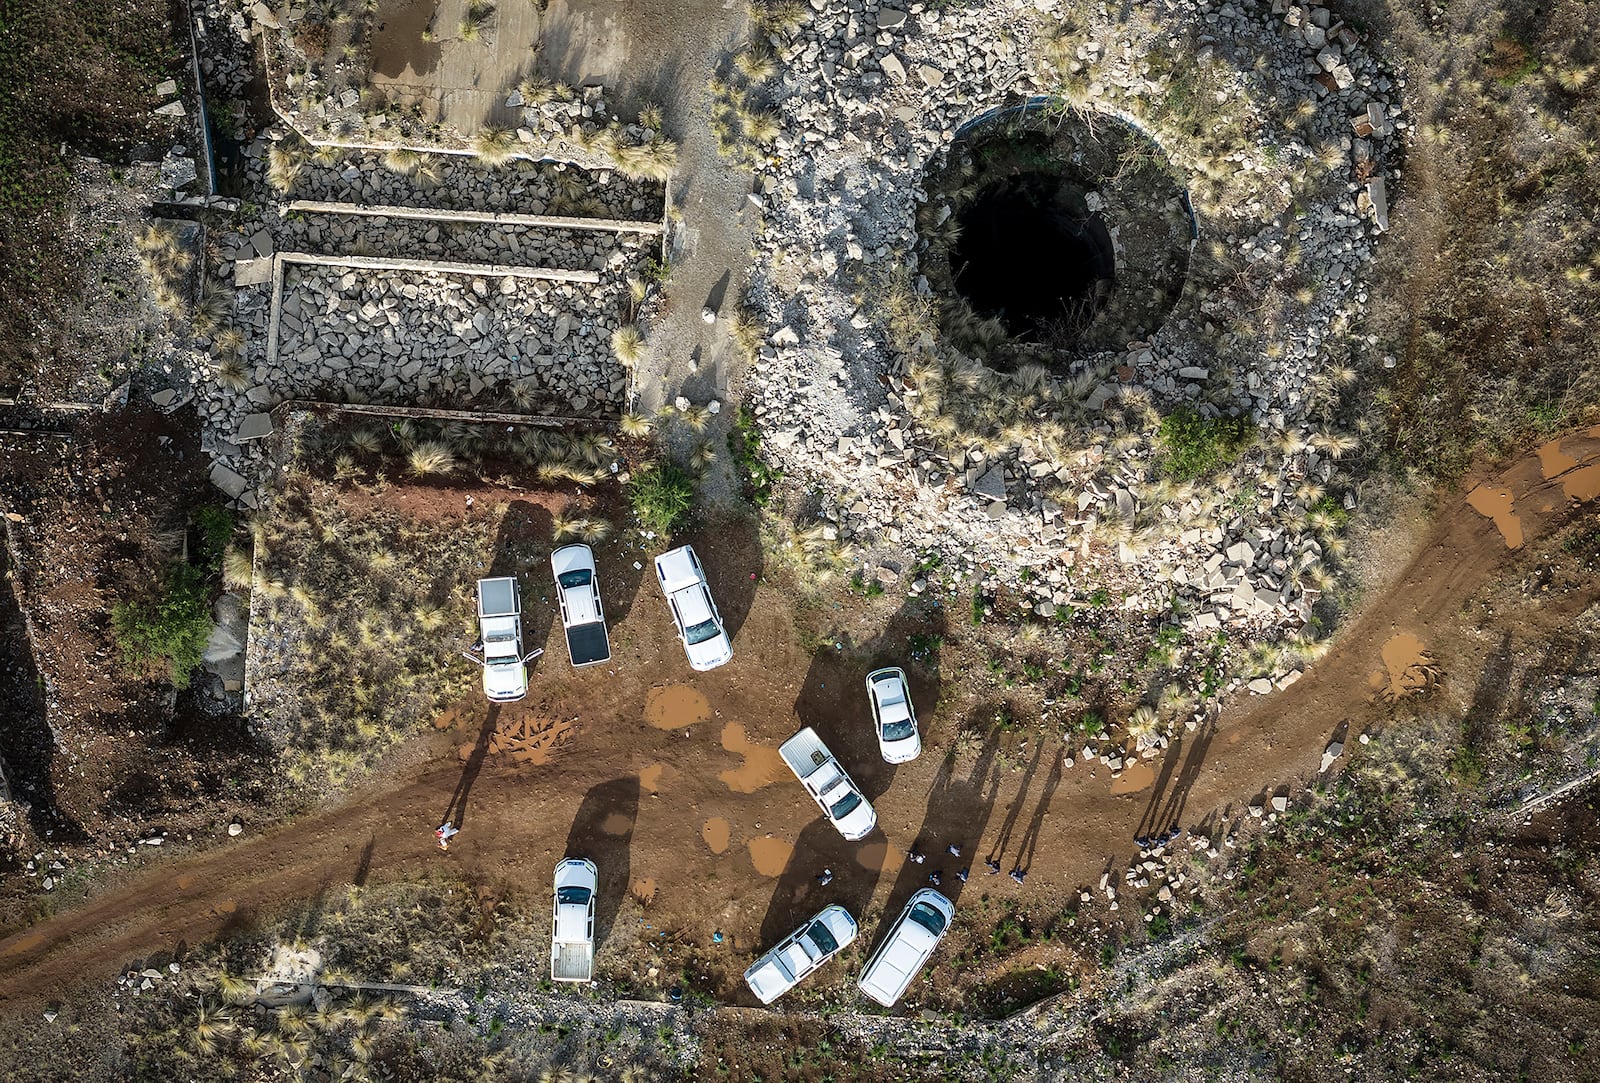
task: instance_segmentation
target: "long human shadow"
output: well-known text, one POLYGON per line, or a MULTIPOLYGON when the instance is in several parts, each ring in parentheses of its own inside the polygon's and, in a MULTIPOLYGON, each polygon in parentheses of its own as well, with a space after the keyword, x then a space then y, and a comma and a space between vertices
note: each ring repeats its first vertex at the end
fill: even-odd
POLYGON ((1041 739, 1035 746, 1032 758, 1016 795, 1008 807, 998 835, 987 852, 985 858, 985 864, 1002 863, 1005 854, 1009 849, 1013 833, 1027 799, 1032 780, 1038 769, 1043 753, 1044 744, 1041 739))
POLYGON ((470 793, 480 773, 489 748, 496 725, 500 708, 499 704, 490 704, 487 710, 474 746, 463 767, 461 775, 439 822, 450 822, 459 830, 463 830, 467 824, 470 793))
POLYGON ((631 873, 631 839, 637 818, 641 789, 638 775, 627 775, 597 784, 585 793, 569 831, 564 857, 589 859, 597 865, 599 887, 596 902, 596 943, 603 941, 613 925, 623 899, 629 890, 631 873))
POLYGON ((1161 832, 1176 827, 1199 775, 1216 733, 1215 723, 1209 720, 1189 742, 1179 739, 1164 762, 1162 776, 1157 783, 1135 834, 1139 837, 1161 832), (1181 756, 1182 764, 1170 789, 1167 784, 1181 756))
POLYGON ((1047 816, 1050 804, 1061 781, 1064 770, 1064 757, 1062 748, 1058 748, 1052 753, 1053 763, 1022 839, 1013 867, 1025 875, 1031 868, 1044 821, 1047 816))
POLYGON ((959 874, 965 870, 969 876, 984 876, 977 848, 987 828, 1005 773, 999 760, 997 734, 991 733, 971 766, 959 772, 953 755, 944 760, 929 792, 923 820, 913 846, 924 858, 923 862, 905 860, 888 897, 885 917, 892 919, 913 892, 922 887, 934 887, 954 903, 958 903, 970 881, 963 881, 959 874), (952 845, 960 852, 958 856, 949 852, 952 845))
POLYGON ((370 873, 372 859, 376 846, 376 836, 374 835, 369 838, 362 851, 352 878, 352 883, 357 887, 365 887, 370 873))

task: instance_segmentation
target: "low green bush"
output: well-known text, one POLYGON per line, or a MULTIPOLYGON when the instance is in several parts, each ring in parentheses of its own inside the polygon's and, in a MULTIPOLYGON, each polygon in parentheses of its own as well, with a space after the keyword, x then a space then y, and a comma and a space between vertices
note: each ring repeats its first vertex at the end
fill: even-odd
POLYGON ((670 463, 654 463, 645 465, 636 471, 628 484, 628 492, 634 513, 643 527, 663 536, 669 536, 685 521, 692 506, 694 497, 694 482, 685 471, 670 463))
POLYGON ((1159 432, 1165 472, 1175 480, 1188 481, 1212 473, 1239 454, 1250 442, 1253 435, 1248 419, 1240 417, 1203 418, 1191 408, 1184 406, 1176 409, 1163 420, 1159 432))
POLYGON ((742 473, 748 495, 754 505, 763 506, 770 500, 773 485, 781 476, 781 472, 767 464, 760 456, 761 438, 753 413, 742 407, 736 416, 734 425, 726 440, 734 461, 742 473))
POLYGON ((202 568, 180 563, 172 568, 161 596, 150 601, 120 602, 114 607, 112 617, 113 630, 125 663, 132 668, 152 672, 163 666, 175 688, 187 689, 193 671, 199 667, 211 628, 206 575, 202 568))

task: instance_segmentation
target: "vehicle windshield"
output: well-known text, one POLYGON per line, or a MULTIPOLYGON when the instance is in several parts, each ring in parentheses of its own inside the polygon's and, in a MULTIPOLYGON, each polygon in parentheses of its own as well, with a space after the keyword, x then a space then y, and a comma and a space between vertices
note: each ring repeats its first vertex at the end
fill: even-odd
POLYGON ((935 936, 939 936, 944 930, 946 923, 945 917, 937 910, 926 903, 919 902, 911 909, 909 916, 910 920, 921 926, 935 936))
POLYGON ((684 634, 688 644, 698 644, 716 637, 721 630, 715 620, 708 620, 699 624, 689 627, 684 634))
POLYGON ((819 921, 813 924, 808 931, 808 935, 823 955, 830 954, 838 950, 838 944, 835 938, 823 922, 819 921))
POLYGON ((883 726, 883 737, 885 741, 898 741, 912 737, 915 733, 915 725, 910 719, 890 722, 883 726))
POLYGON ((560 887, 557 891, 557 902, 562 905, 583 905, 588 903, 591 894, 589 889, 581 887, 560 887))
POLYGON ((861 795, 854 793, 849 793, 831 807, 830 813, 833 819, 840 820, 856 809, 862 802, 861 795))
POLYGON ((580 569, 563 573, 558 578, 558 583, 563 588, 579 587, 586 585, 591 581, 592 575, 591 571, 587 569, 580 569))

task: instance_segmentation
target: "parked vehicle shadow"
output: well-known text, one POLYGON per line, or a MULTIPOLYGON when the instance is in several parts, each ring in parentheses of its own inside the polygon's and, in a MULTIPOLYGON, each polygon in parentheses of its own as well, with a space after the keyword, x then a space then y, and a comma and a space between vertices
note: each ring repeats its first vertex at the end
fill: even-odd
MULTIPOLYGON (((865 868, 857 859, 867 842, 847 843, 832 825, 820 816, 800 833, 791 856, 776 886, 760 927, 758 953, 768 949, 810 917, 831 903, 840 903, 858 920, 876 888, 880 870, 865 868), (831 881, 824 886, 820 879, 826 869, 832 873, 831 881)), ((881 840, 881 833, 868 838, 881 840)))
POLYGON ((653 589, 653 552, 625 544, 623 537, 617 536, 610 540, 594 545, 602 601, 608 624, 613 630, 627 618, 644 590, 653 589), (652 581, 651 585, 646 583, 647 577, 652 581))
MULTIPOLYGON (((749 614, 764 565, 764 559, 757 520, 752 515, 729 515, 705 524, 683 537, 674 539, 674 545, 691 544, 700 558, 713 597, 737 656, 739 649, 737 637, 749 614)), ((653 578, 654 570, 647 568, 653 578)))
POLYGON ((630 886, 631 866, 631 839, 637 818, 641 787, 639 776, 629 775, 598 784, 585 794, 569 831, 564 857, 586 858, 596 863, 599 879, 599 889, 596 901, 596 943, 602 942, 611 928, 630 886))
POLYGON ((443 813, 438 820, 439 825, 449 821, 459 830, 464 830, 467 824, 470 793, 482 768, 498 719, 500 708, 498 704, 491 703, 487 709, 476 740, 462 770, 461 776, 443 813))
POLYGON ((945 758, 930 791, 922 826, 913 847, 924 859, 919 862, 906 858, 888 899, 885 918, 893 918, 917 889, 933 886, 953 902, 958 902, 970 881, 963 881, 959 875, 964 871, 970 876, 985 876, 978 847, 990 821, 1004 774, 1003 765, 998 762, 998 743, 988 739, 970 765, 958 765, 953 755, 945 758), (959 856, 950 852, 952 846, 959 851, 959 856))
POLYGON ((877 740, 865 680, 867 674, 879 668, 897 666, 905 670, 924 745, 923 756, 930 755, 929 733, 942 690, 938 661, 945 625, 944 611, 912 598, 895 613, 880 636, 857 648, 845 641, 843 650, 828 645, 815 654, 794 706, 801 725, 812 727, 836 755, 869 800, 875 800, 891 787, 897 768, 884 762, 877 740))
POLYGON ((556 618, 556 604, 548 558, 554 547, 552 517, 545 508, 529 501, 515 500, 509 504, 500 524, 494 544, 493 557, 483 577, 517 576, 521 593, 524 652, 546 646, 556 618))
MULTIPOLYGON (((43 684, 25 627, 21 606, 10 582, 11 565, 6 545, 0 538, 0 795, 26 805, 31 828, 37 837, 75 843, 88 837, 77 820, 59 806, 52 769, 58 746, 48 716, 43 684)), ((159 794, 159 777, 155 771, 151 780, 159 794)), ((108 730, 133 728, 113 723, 108 730)))

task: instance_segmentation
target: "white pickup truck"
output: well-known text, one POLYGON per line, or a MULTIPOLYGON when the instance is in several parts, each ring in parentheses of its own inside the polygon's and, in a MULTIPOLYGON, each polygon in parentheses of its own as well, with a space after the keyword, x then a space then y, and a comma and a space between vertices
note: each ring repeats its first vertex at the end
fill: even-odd
POLYGON ((572 666, 579 668, 607 661, 610 657, 609 639, 596 574, 596 567, 592 548, 583 544, 573 544, 556 549, 550 557, 556 586, 560 612, 572 666))
POLYGON ((750 966, 743 975, 747 985, 763 1004, 770 1004, 855 940, 858 929, 855 919, 841 906, 829 905, 750 966))
POLYGON ((517 578, 508 576, 478 580, 477 593, 481 656, 468 656, 483 667, 483 684, 486 697, 495 702, 513 702, 523 698, 527 691, 526 663, 542 654, 542 648, 524 655, 522 651, 520 594, 517 578))
POLYGON ((855 841, 865 837, 876 826, 876 815, 872 807, 812 728, 805 727, 779 747, 781 756, 846 841, 855 841))
POLYGON ((555 869, 551 966, 551 979, 560 982, 586 982, 592 979, 594 952, 595 899, 598 886, 597 868, 591 860, 570 858, 561 862, 555 869))

